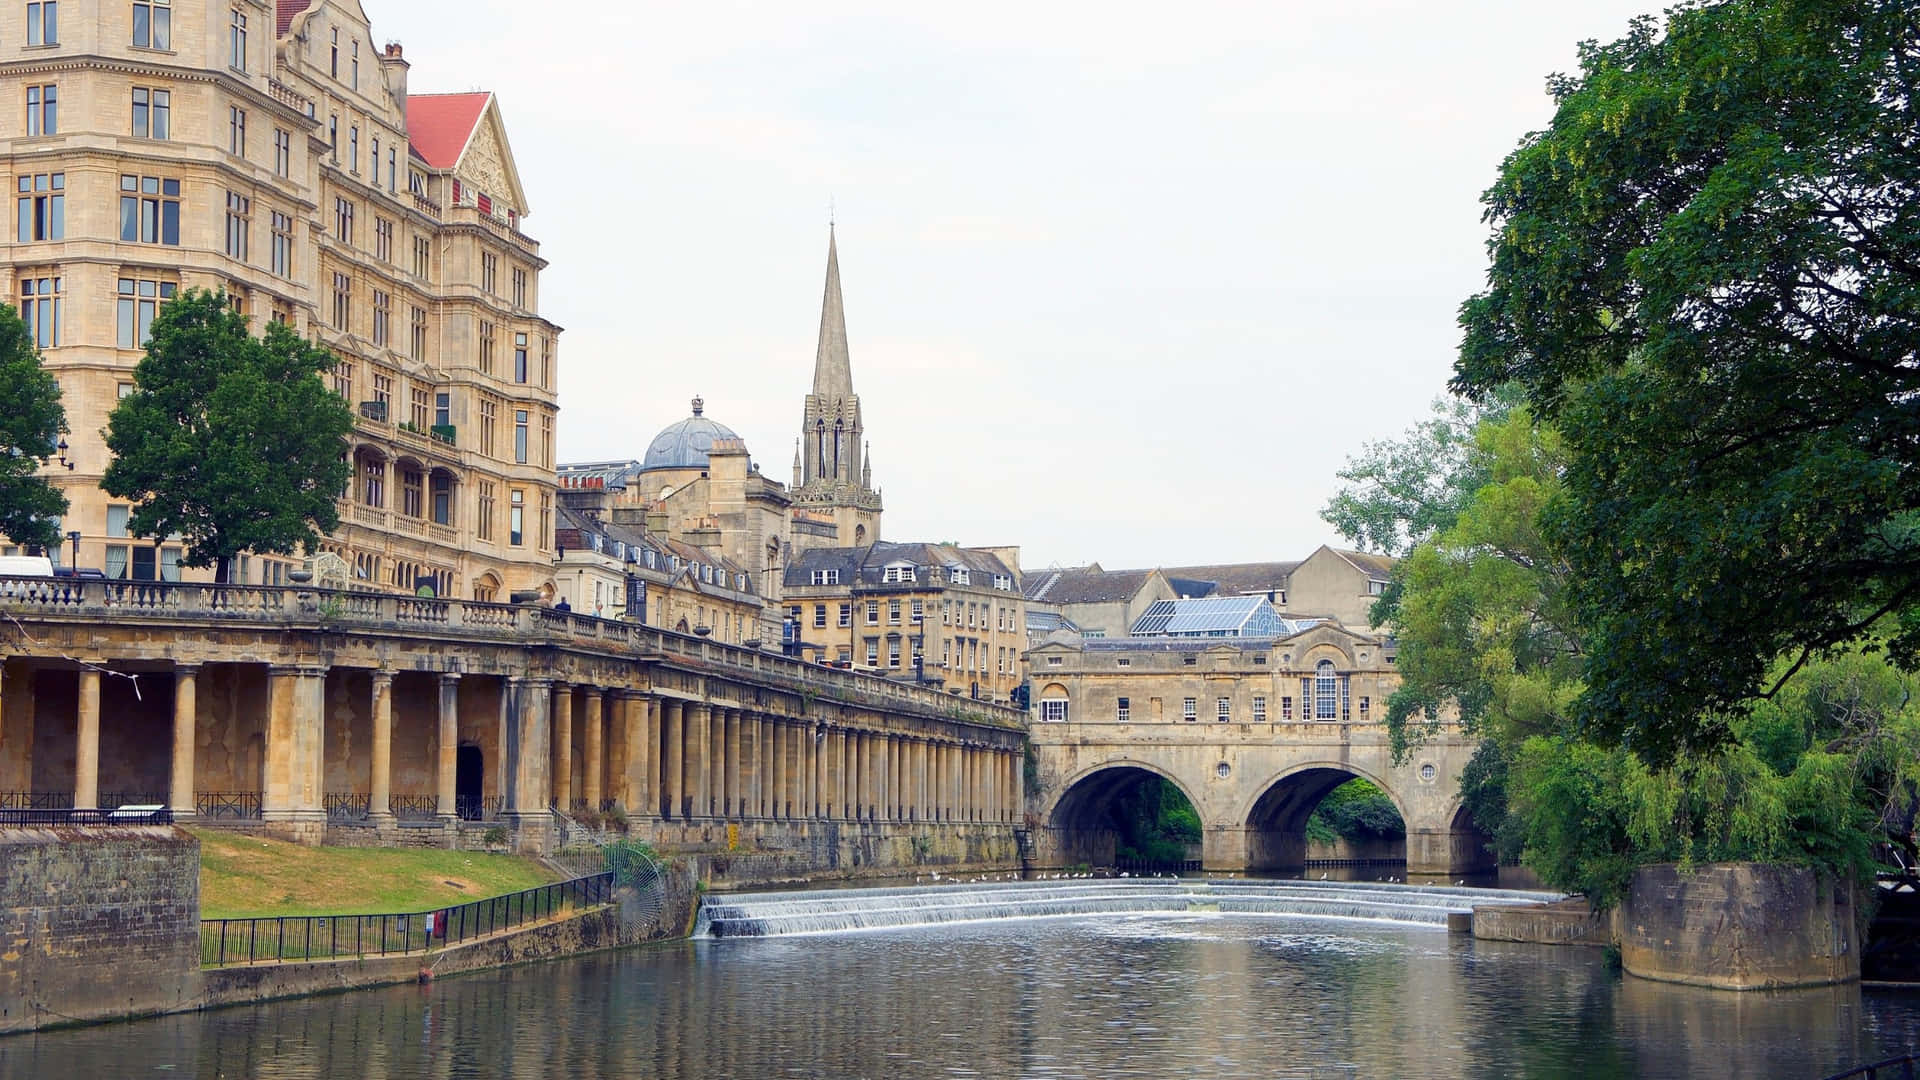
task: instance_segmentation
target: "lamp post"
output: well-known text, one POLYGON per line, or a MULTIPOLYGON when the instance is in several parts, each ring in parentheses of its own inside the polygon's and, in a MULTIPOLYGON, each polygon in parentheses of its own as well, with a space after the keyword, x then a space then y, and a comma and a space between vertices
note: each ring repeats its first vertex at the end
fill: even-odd
POLYGON ((71 547, 72 555, 69 567, 77 574, 79 562, 79 545, 81 537, 81 532, 77 530, 67 531, 66 537, 71 547))

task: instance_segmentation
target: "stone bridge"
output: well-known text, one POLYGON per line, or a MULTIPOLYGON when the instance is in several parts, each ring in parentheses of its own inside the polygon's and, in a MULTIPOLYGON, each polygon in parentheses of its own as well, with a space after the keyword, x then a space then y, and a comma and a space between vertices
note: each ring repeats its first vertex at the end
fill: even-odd
POLYGON ((504 828, 516 848, 538 852, 555 844, 560 812, 626 816, 643 839, 686 850, 789 851, 828 867, 922 863, 1004 865, 1014 859, 1025 716, 1015 710, 698 637, 541 607, 291 588, 0 578, 0 808, 168 804, 180 819, 241 819, 304 841, 462 844, 504 828))
POLYGON ((1305 864, 1307 819, 1322 797, 1356 776, 1378 785, 1396 805, 1405 824, 1408 874, 1461 875, 1494 869, 1483 835, 1474 830, 1458 796, 1459 776, 1478 744, 1449 729, 1419 749, 1403 764, 1394 764, 1384 724, 1331 721, 1164 723, 1076 722, 1032 724, 1030 739, 1037 762, 1040 792, 1029 807, 1039 861, 1051 865, 1111 863, 1117 837, 1110 815, 1116 799, 1151 774, 1179 787, 1202 820, 1204 869, 1223 872, 1296 870, 1305 864))

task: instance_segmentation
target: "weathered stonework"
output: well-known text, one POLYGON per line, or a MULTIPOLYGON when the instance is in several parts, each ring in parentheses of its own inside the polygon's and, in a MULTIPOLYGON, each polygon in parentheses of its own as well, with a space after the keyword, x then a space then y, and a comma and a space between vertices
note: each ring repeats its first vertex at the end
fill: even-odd
POLYGON ((1782 988, 1856 981, 1861 974, 1852 888, 1803 867, 1754 863, 1705 864, 1686 872, 1671 864, 1640 867, 1613 919, 1625 971, 1644 978, 1737 990, 1782 988))

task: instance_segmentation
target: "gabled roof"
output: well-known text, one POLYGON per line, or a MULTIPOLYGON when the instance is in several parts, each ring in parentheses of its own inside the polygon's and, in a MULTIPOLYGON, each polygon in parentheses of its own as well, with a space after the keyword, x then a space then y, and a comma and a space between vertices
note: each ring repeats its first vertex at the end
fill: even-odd
POLYGON ((276 0, 276 35, 281 36, 287 34, 295 17, 309 8, 313 0, 276 0))
POLYGON ((1329 548, 1329 550, 1369 576, 1373 580, 1390 580, 1395 560, 1389 557, 1352 550, 1329 548))
POLYGON ((448 170, 456 166, 478 127, 481 119, 493 97, 491 92, 479 92, 436 94, 409 94, 407 100, 408 137, 414 149, 427 164, 435 169, 448 170))
POLYGON ((1297 561, 1236 564, 1225 564, 1162 568, 1170 580, 1175 578, 1213 583, 1218 594, 1249 595, 1283 591, 1287 588, 1290 575, 1301 564, 1297 561))
POLYGON ((1077 568, 1043 571, 1029 576, 1026 592, 1029 601, 1060 605, 1123 602, 1130 600, 1144 588, 1153 574, 1154 570, 1102 571, 1096 567, 1091 569, 1077 568))
MULTIPOLYGON (((885 567, 908 564, 919 570, 947 570, 957 566, 981 575, 1007 576, 1018 582, 1018 577, 999 557, 988 551, 943 544, 877 542, 856 547, 832 548, 812 548, 796 553, 786 568, 783 579, 786 585, 798 587, 810 585, 812 572, 816 570, 840 570, 842 585, 883 583, 885 567)), ((992 581, 975 579, 974 585, 989 585, 992 581)))

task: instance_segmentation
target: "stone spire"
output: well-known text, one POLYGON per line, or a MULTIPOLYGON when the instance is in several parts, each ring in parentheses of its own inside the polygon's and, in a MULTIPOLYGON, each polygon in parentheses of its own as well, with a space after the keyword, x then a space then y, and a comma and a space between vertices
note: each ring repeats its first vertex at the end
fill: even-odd
POLYGON ((830 402, 853 396, 852 383, 836 242, 833 229, 830 224, 830 242, 812 393, 817 397, 830 402))
POLYGON ((792 487, 796 490, 803 485, 801 440, 796 439, 796 447, 792 465, 793 475, 792 487))

